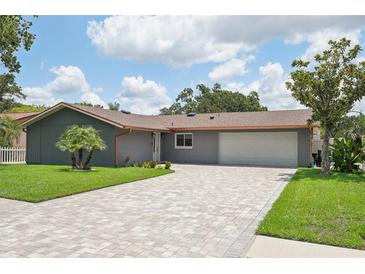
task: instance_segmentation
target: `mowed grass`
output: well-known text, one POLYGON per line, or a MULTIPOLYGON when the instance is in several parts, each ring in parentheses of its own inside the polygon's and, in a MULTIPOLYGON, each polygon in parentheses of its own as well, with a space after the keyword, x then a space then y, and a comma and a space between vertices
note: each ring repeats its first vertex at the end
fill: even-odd
POLYGON ((265 218, 258 227, 257 234, 296 240, 344 247, 358 249, 365 249, 364 239, 365 237, 365 174, 354 174, 334 173, 329 177, 323 177, 318 169, 299 169, 288 184, 265 218))
POLYGON ((0 165, 0 197, 31 202, 39 202, 65 196, 106 187, 135 181, 167 174, 173 172, 172 170, 143 168, 135 167, 118 168, 100 167, 94 167, 96 171, 78 172, 70 171, 70 166, 42 165, 0 165))

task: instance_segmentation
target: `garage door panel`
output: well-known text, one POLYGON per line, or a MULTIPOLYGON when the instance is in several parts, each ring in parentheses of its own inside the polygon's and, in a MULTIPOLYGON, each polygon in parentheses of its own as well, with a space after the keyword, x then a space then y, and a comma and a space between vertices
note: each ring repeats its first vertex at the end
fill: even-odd
POLYGON ((264 132, 262 133, 256 132, 238 133, 219 133, 219 162, 222 164, 236 164, 257 165, 280 166, 297 166, 298 162, 298 138, 296 132, 264 132))

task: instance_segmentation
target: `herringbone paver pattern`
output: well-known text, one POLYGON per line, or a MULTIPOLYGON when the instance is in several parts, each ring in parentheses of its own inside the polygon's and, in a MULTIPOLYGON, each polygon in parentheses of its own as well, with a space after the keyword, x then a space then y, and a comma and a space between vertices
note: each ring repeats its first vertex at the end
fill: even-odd
POLYGON ((193 165, 174 165, 175 173, 163 176, 66 197, 36 204, 0 199, 0 257, 241 257, 252 237, 259 221, 266 213, 290 177, 294 173, 295 169, 242 167, 193 165))

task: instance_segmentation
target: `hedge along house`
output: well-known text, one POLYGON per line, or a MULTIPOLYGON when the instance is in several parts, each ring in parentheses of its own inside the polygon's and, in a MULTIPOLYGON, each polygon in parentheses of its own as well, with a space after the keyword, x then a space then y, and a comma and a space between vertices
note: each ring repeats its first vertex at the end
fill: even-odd
POLYGON ((69 154, 58 150, 55 144, 66 127, 74 124, 83 125, 90 125, 99 130, 108 147, 105 151, 97 152, 92 161, 92 165, 111 166, 118 166, 140 161, 147 161, 152 159, 158 161, 170 161, 177 163, 220 164, 296 167, 301 166, 305 167, 310 165, 311 161, 313 128, 318 126, 308 126, 307 121, 311 116, 311 111, 306 109, 298 110, 225 113, 167 115, 142 115, 97 108, 89 107, 61 102, 27 121, 22 125, 26 127, 27 135, 27 164, 70 164, 69 154))

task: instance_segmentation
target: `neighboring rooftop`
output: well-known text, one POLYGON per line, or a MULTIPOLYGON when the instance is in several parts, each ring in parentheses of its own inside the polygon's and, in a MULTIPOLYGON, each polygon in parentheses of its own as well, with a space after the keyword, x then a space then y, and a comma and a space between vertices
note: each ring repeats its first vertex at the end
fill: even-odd
POLYGON ((66 103, 59 103, 36 116, 25 123, 27 125, 41 119, 62 108, 69 108, 78 111, 119 127, 153 131, 184 130, 203 130, 236 129, 262 129, 285 128, 303 128, 307 127, 307 120, 311 118, 311 111, 308 109, 272 111, 248 112, 218 113, 195 114, 189 116, 185 114, 175 115, 143 115, 131 113, 129 114, 118 111, 66 103))
POLYGON ((24 122, 25 121, 39 114, 41 112, 15 112, 11 113, 0 113, 0 117, 8 117, 13 120, 16 120, 24 122))

